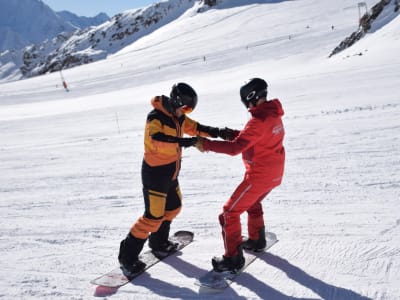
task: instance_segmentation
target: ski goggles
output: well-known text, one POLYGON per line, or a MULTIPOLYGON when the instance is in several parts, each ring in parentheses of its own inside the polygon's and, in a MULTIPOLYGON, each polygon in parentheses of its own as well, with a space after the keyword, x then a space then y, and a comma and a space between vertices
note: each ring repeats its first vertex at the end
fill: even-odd
POLYGON ((193 110, 193 108, 186 105, 181 107, 180 108, 184 114, 188 114, 192 112, 193 110))
POLYGON ((251 102, 251 104, 255 107, 258 101, 261 97, 267 97, 267 89, 257 92, 255 91, 250 92, 245 98, 241 98, 241 102, 247 107, 245 108, 249 108, 251 102))
POLYGON ((193 111, 193 107, 186 105, 183 104, 180 100, 175 98, 171 98, 171 104, 174 109, 181 109, 184 114, 188 114, 192 112, 193 111))

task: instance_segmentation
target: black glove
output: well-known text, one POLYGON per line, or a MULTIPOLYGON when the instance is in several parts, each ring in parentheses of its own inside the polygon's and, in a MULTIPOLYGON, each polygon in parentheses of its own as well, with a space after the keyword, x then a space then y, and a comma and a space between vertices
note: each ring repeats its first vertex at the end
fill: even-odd
POLYGON ((210 135, 211 137, 216 138, 220 137, 221 138, 225 140, 233 140, 236 136, 238 131, 231 129, 227 127, 223 128, 219 128, 215 127, 205 126, 201 124, 198 124, 198 130, 202 132, 204 132, 210 135))
POLYGON ((225 140, 232 140, 234 137, 234 130, 231 129, 226 127, 225 128, 209 127, 208 127, 206 132, 212 137, 214 138, 218 138, 219 137, 225 140))
POLYGON ((211 128, 209 132, 209 135, 210 133, 211 137, 216 138, 220 137, 221 138, 224 140, 233 140, 235 136, 235 130, 226 127, 224 128, 211 128))
POLYGON ((220 127, 218 136, 224 140, 233 140, 235 137, 235 130, 231 129, 227 127, 224 128, 221 128, 220 127))
POLYGON ((198 141, 197 137, 194 137, 190 138, 178 138, 178 142, 179 146, 187 148, 188 147, 194 146, 197 142, 198 141))

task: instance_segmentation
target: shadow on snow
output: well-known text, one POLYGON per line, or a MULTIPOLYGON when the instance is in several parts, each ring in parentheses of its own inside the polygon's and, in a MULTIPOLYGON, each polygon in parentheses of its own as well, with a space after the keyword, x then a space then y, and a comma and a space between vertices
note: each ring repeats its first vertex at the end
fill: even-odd
MULTIPOLYGON (((322 299, 326 299, 367 300, 372 300, 351 290, 332 285, 310 275, 301 269, 295 266, 288 261, 280 257, 269 253, 260 256, 259 260, 263 261, 285 273, 288 277, 306 288, 310 289, 322 299)), ((209 289, 201 288, 196 292, 189 288, 175 285, 167 281, 154 278, 146 271, 138 278, 132 282, 133 285, 142 286, 152 291, 153 293, 166 298, 174 298, 178 296, 183 299, 210 299, 214 296, 218 299, 246 299, 246 297, 239 296, 233 288, 229 287, 222 291, 214 291, 209 289)), ((243 272, 235 282, 240 285, 244 286, 263 299, 267 296, 269 300, 310 300, 315 298, 300 298, 286 295, 256 278, 248 272, 243 272)), ((193 278, 193 281, 208 271, 183 260, 177 256, 172 256, 162 262, 171 266, 185 276, 189 278, 193 278)), ((112 289, 101 287, 96 287, 95 296, 101 297, 108 296, 116 293, 119 289, 112 289)))

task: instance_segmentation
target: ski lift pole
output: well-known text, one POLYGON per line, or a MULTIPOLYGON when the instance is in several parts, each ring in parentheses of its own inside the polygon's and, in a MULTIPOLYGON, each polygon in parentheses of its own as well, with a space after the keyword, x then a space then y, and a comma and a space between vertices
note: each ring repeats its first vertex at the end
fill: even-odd
POLYGON ((118 112, 115 112, 115 117, 118 129, 118 134, 120 134, 121 133, 120 128, 119 121, 118 112))
POLYGON ((60 70, 60 75, 62 83, 63 86, 66 92, 69 92, 69 90, 66 82, 62 73, 62 70, 60 70))
POLYGON ((368 10, 366 2, 359 2, 358 5, 359 20, 359 24, 361 27, 361 19, 362 17, 361 12, 361 8, 364 7, 365 9, 365 14, 368 14, 368 10))

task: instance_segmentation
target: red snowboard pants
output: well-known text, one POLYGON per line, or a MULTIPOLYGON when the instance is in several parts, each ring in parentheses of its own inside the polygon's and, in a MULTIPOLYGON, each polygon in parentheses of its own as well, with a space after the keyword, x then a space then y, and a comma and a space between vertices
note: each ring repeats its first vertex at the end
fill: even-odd
POLYGON ((246 211, 248 214, 248 237, 254 240, 258 240, 259 236, 259 230, 265 226, 263 216, 262 201, 271 190, 271 187, 266 187, 265 184, 261 184, 252 182, 248 179, 244 179, 234 192, 230 198, 223 207, 223 212, 219 215, 219 219, 222 229, 222 233, 225 250, 224 256, 229 257, 236 256, 238 253, 237 248, 242 242, 242 232, 241 228, 240 215, 246 211))

